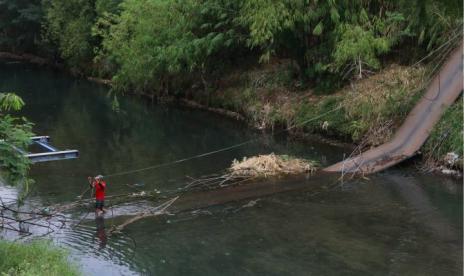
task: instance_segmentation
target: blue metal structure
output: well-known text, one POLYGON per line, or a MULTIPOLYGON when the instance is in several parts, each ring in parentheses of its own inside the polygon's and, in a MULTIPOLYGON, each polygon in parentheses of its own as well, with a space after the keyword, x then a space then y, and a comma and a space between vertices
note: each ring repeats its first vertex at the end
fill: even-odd
POLYGON ((30 159, 33 163, 51 161, 78 158, 79 154, 79 150, 59 150, 51 145, 50 144, 50 136, 37 136, 35 137, 31 137, 32 142, 47 151, 45 152, 37 153, 33 153, 25 152, 20 149, 16 149, 30 159))

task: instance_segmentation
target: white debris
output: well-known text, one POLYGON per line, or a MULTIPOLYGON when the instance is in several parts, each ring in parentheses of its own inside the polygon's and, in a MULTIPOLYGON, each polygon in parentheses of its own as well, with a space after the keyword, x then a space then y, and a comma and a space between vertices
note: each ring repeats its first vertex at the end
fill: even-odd
POLYGON ((257 200, 252 200, 250 201, 246 204, 241 207, 246 208, 247 208, 255 206, 260 199, 255 199, 257 200))
POLYGON ((457 162, 459 159, 459 155, 454 152, 450 152, 445 155, 444 160, 449 166, 454 166, 457 162))
POLYGON ((322 125, 322 128, 323 130, 327 130, 329 125, 329 122, 328 121, 324 121, 322 125))
POLYGON ((441 170, 442 173, 447 175, 451 175, 459 177, 461 176, 461 173, 459 171, 455 170, 447 169, 445 168, 441 170))

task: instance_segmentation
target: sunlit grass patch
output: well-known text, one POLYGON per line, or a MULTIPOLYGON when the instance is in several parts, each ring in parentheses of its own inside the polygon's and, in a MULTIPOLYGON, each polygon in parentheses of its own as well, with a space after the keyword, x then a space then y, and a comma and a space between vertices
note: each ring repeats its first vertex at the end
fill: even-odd
POLYGON ((295 111, 294 123, 306 131, 322 133, 356 142, 366 140, 369 145, 379 145, 389 140, 395 128, 399 126, 415 103, 424 86, 425 69, 421 67, 407 67, 396 65, 392 65, 382 71, 365 79, 356 81, 338 91, 332 95, 322 96, 316 101, 310 100, 301 102, 295 111), (328 114, 316 120, 311 119, 322 114, 328 114))
POLYGON ((425 83, 425 68, 419 67, 405 67, 397 65, 392 65, 379 73, 363 80, 357 81, 346 87, 340 92, 343 96, 342 104, 344 108, 346 118, 349 124, 352 127, 351 134, 353 140, 357 141, 363 138, 370 140, 370 144, 375 145, 383 143, 390 139, 392 132, 392 127, 398 127, 416 102, 416 95, 423 91, 425 83), (385 125, 392 125, 386 129, 385 125), (381 129, 385 129, 385 131, 378 131, 381 129))
MULTIPOLYGON (((360 80, 356 80, 329 95, 315 94, 311 88, 300 90, 293 85, 285 82, 286 78, 278 78, 280 81, 273 81, 279 76, 278 71, 287 69, 283 66, 259 68, 235 74, 234 81, 225 82, 230 86, 223 87, 212 98, 217 99, 216 104, 220 106, 240 113, 248 120, 250 124, 260 129, 273 129, 277 127, 286 128, 295 135, 307 133, 316 133, 369 147, 377 146, 389 141, 423 94, 432 74, 430 65, 406 66, 391 64, 377 73, 360 80)), ((428 142, 422 149, 429 159, 437 161, 443 159, 445 154, 449 152, 455 152, 461 156, 463 151, 463 132, 461 121, 464 106, 452 108, 444 117, 436 128, 428 142), (432 143, 438 144, 438 140, 443 140, 440 147, 433 148, 432 143), (441 138, 444 132, 449 132, 447 139, 441 138), (452 122, 453 128, 447 131, 451 126, 447 125, 452 122)))

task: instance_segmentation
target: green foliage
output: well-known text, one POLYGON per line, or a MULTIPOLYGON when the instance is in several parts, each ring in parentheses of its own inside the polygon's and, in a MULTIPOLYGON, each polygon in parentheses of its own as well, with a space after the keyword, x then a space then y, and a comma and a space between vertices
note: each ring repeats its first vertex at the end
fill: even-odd
POLYGON ((103 16, 105 14, 115 14, 119 12, 119 4, 123 1, 121 0, 95 0, 95 10, 97 17, 103 16))
POLYGON ((428 40, 427 50, 432 50, 431 45, 437 45, 437 41, 443 41, 449 38, 448 33, 453 32, 455 27, 459 26, 463 20, 461 12, 454 12, 454 8, 461 11, 463 6, 458 1, 453 5, 445 5, 446 0, 417 1, 413 4, 409 1, 334 1, 328 0, 306 1, 244 0, 238 19, 243 26, 249 29, 249 36, 247 40, 249 47, 257 47, 261 49, 261 61, 268 61, 272 55, 287 55, 294 59, 302 71, 302 77, 308 77, 319 83, 333 82, 332 74, 345 77, 349 77, 356 74, 361 78, 364 70, 381 69, 379 57, 387 53, 395 46, 412 37, 417 37, 420 41, 428 40), (424 23, 418 18, 425 18, 424 23))
POLYGON ((400 8, 408 21, 408 28, 415 38, 418 44, 426 49, 426 51, 430 51, 442 44, 458 33, 462 33, 463 19, 463 1, 447 0, 416 0, 412 1, 400 1, 400 8))
POLYGON ((232 27, 231 15, 234 11, 235 2, 223 1, 183 1, 149 0, 138 1, 131 0, 124 0, 120 7, 122 11, 120 15, 110 15, 98 21, 93 33, 103 37, 103 50, 100 54, 100 58, 108 58, 119 66, 114 79, 116 86, 125 89, 130 87, 139 90, 154 88, 159 91, 165 91, 174 83, 170 80, 176 76, 178 83, 189 77, 190 73, 195 72, 204 80, 206 75, 212 72, 219 64, 214 58, 226 53, 232 49, 240 40, 232 27))
MULTIPOLYGON (((274 56, 292 59, 298 70, 298 76, 302 83, 316 86, 318 91, 331 91, 353 76, 361 77, 382 67, 381 58, 399 49, 411 51, 422 49, 429 51, 455 34, 463 19, 461 2, 449 0, 382 1, 286 0, 219 0, 68 0, 42 0, 45 16, 44 29, 47 38, 56 45, 62 58, 70 65, 84 71, 93 66, 99 70, 98 74, 105 77, 113 77, 116 88, 122 90, 151 91, 160 94, 183 91, 195 86, 210 91, 218 77, 231 64, 245 56, 257 56, 260 62, 269 62, 274 56), (410 45, 412 41, 418 41, 420 46, 401 48, 410 45)), ((403 55, 408 58, 425 53, 421 50, 416 53, 403 55)))
MULTIPOLYGON (((346 86, 335 94, 315 97, 314 93, 303 90, 301 94, 295 93, 295 88, 286 86, 286 82, 276 82, 272 79, 277 77, 276 72, 283 72, 283 67, 250 71, 246 82, 243 77, 236 77, 225 82, 232 82, 234 86, 229 85, 213 97, 215 106, 231 109, 242 114, 254 124, 260 127, 267 126, 272 128, 278 126, 293 127, 295 131, 316 132, 354 142, 365 140, 372 145, 377 145, 387 141, 390 137, 392 130, 402 122, 422 94, 422 86, 425 80, 425 68, 392 65, 377 74, 364 79, 355 81, 346 86)), ((195 100, 201 101, 201 97, 195 100)))
POLYGON ((294 30, 299 22, 303 23, 308 21, 305 11, 305 1, 284 1, 264 0, 253 1, 245 1, 241 9, 238 21, 248 28, 250 32, 247 44, 252 47, 262 47, 264 50, 261 59, 268 62, 271 53, 284 41, 278 37, 284 32, 294 30))
POLYGON ((17 0, 13 1, 9 0, 0 0, 0 31, 0 49, 16 52, 21 51, 35 51, 39 40, 40 26, 42 18, 42 9, 40 4, 40 0, 17 0))
POLYGON ((372 70, 378 70, 382 68, 378 57, 389 52, 393 46, 409 35, 403 14, 397 11, 397 7, 393 8, 388 5, 383 6, 383 3, 379 3, 381 11, 386 8, 387 12, 371 13, 368 6, 362 7, 358 13, 354 13, 347 17, 347 21, 338 25, 334 31, 334 50, 332 56, 332 61, 328 67, 333 72, 345 78, 354 75, 358 75, 358 78, 362 78, 366 72, 371 74, 372 70))
POLYGON ((353 71, 357 72, 360 78, 362 78, 365 68, 380 69, 380 64, 377 58, 378 55, 388 52, 390 44, 388 39, 385 37, 376 37, 373 30, 365 30, 360 26, 356 26, 349 24, 344 24, 339 27, 340 36, 337 42, 336 50, 333 55, 334 60, 333 64, 337 72, 340 71, 346 70, 345 75, 353 71))
POLYGON ((93 45, 91 33, 91 29, 94 19, 94 0, 70 0, 66 1, 56 0, 43 0, 45 15, 44 30, 45 28, 45 38, 52 43, 57 45, 60 56, 72 67, 78 67, 84 63, 88 62, 92 59, 93 45))
POLYGON ((402 122, 418 99, 417 95, 422 93, 421 87, 424 83, 424 68, 405 67, 392 65, 375 75, 360 81, 352 82, 350 86, 346 86, 342 91, 344 96, 342 103, 344 110, 344 122, 337 129, 343 129, 350 137, 354 141, 358 142, 364 139, 369 143, 373 145, 381 144, 389 139, 390 132, 389 131, 393 125, 402 122))
POLYGON ((314 47, 319 44, 321 35, 327 36, 325 31, 332 28, 339 20, 339 13, 335 1, 327 0, 321 1, 307 1, 303 0, 291 1, 261 0, 245 0, 241 8, 238 20, 245 28, 249 29, 249 33, 247 43, 250 47, 259 47, 262 51, 260 61, 268 61, 272 55, 283 51, 289 54, 297 63, 302 71, 306 69, 315 59, 311 52, 314 47))
POLYGON ((32 124, 24 118, 17 118, 4 112, 11 110, 19 110, 24 104, 21 98, 11 93, 0 93, 0 166, 7 174, 10 183, 24 184, 25 192, 27 192, 30 180, 26 178, 29 168, 30 162, 28 158, 23 156, 18 150, 26 150, 30 143, 30 137, 33 136, 32 129, 32 124))
POLYGON ((10 177, 9 180, 14 182, 24 180, 23 178, 27 175, 30 163, 28 159, 18 152, 16 148, 23 149, 28 147, 31 135, 31 124, 24 119, 18 119, 8 115, 1 115, 0 118, 0 167, 6 170, 6 171, 10 177))
POLYGON ((308 132, 319 133, 324 132, 330 136, 339 137, 351 140, 357 130, 354 127, 354 123, 347 119, 346 109, 342 108, 337 109, 342 103, 343 99, 339 96, 329 96, 316 104, 310 103, 299 104, 294 119, 294 124, 300 126, 298 127, 305 130, 308 132), (327 115, 320 117, 321 114, 327 114, 327 115), (318 119, 314 120, 312 119, 318 117, 318 119))
POLYGON ((93 72, 91 67, 95 54, 95 50, 98 50, 101 44, 101 38, 93 34, 92 30, 95 23, 102 18, 106 18, 109 14, 118 12, 118 6, 121 0, 69 0, 65 1, 57 0, 42 0, 43 9, 45 14, 43 24, 44 33, 43 38, 48 47, 56 48, 60 57, 73 69, 82 72, 88 73, 93 72))
POLYGON ((68 263, 66 251, 53 247, 50 243, 44 242, 23 243, 0 241, 0 267, 1 275, 16 275, 20 276, 33 275, 42 276, 61 275, 80 275, 80 274, 76 266, 68 263))
POLYGON ((425 156, 434 160, 443 160, 443 159, 447 153, 452 152, 456 153, 459 157, 462 163, 461 165, 463 168, 463 147, 464 143, 463 120, 463 96, 456 103, 449 108, 442 117, 439 123, 435 127, 432 132, 424 147, 425 156))
POLYGON ((24 103, 22 99, 18 96, 13 93, 0 93, 0 110, 7 111, 11 110, 18 111, 24 106, 24 103))

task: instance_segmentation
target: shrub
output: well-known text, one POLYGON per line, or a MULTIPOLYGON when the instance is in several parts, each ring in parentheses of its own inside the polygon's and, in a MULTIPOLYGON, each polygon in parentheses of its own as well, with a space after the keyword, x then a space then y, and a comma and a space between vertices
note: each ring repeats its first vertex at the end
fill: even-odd
POLYGON ((30 243, 24 243, 0 241, 0 270, 3 275, 31 275, 44 276, 59 275, 68 276, 80 274, 76 266, 69 264, 67 258, 67 253, 61 249, 56 248, 51 246, 51 244, 43 241, 30 243))

